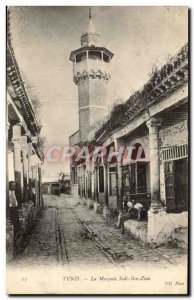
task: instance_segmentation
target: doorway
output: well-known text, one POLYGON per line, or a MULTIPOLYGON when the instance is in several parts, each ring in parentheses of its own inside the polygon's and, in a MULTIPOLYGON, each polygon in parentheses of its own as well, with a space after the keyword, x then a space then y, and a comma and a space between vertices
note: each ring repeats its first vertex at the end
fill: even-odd
POLYGON ((188 210, 188 158, 182 158, 184 159, 173 160, 175 161, 170 161, 165 163, 165 178, 166 198, 167 212, 173 212, 177 213, 188 210))

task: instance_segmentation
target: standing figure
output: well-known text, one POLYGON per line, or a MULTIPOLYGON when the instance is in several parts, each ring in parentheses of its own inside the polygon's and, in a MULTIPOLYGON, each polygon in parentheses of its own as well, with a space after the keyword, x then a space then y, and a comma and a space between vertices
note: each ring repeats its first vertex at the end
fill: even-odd
POLYGON ((123 196, 123 200, 122 204, 119 209, 118 220, 117 224, 115 228, 116 229, 120 228, 120 220, 123 214, 127 213, 128 209, 127 202, 127 197, 125 196, 123 196))
POLYGON ((17 233, 20 227, 19 218, 18 207, 18 203, 15 195, 16 183, 14 181, 10 181, 9 184, 9 207, 10 219, 12 223, 14 226, 14 236, 17 233))

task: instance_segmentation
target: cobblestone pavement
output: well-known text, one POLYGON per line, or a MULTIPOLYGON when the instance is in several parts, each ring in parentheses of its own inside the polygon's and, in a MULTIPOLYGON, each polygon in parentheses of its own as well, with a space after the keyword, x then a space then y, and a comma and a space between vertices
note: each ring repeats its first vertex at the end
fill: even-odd
POLYGON ((109 265, 121 268, 138 266, 142 268, 142 262, 145 269, 150 267, 163 268, 168 268, 172 265, 179 264, 183 264, 186 260, 186 254, 185 250, 175 248, 161 247, 156 249, 152 249, 145 245, 130 238, 126 232, 123 236, 119 230, 114 229, 115 220, 105 220, 101 215, 95 214, 93 210, 90 210, 71 197, 66 195, 60 196, 44 196, 44 209, 39 217, 35 230, 31 235, 28 244, 22 253, 16 257, 12 264, 19 267, 32 265, 36 266, 41 264, 49 266, 54 265, 64 265, 82 267, 90 265, 92 266, 99 265, 109 265))
POLYGON ((57 260, 58 254, 56 239, 56 209, 54 204, 53 206, 53 200, 50 196, 45 202, 44 208, 38 218, 36 227, 33 232, 29 237, 29 241, 27 241, 27 245, 22 253, 20 254, 13 260, 12 265, 17 267, 18 264, 21 267, 25 267, 29 265, 37 266, 41 264, 50 265, 55 265, 57 260))

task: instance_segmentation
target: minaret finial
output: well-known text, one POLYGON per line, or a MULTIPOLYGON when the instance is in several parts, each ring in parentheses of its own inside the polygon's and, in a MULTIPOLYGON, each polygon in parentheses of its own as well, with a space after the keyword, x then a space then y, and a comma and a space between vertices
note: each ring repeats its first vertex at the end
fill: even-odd
POLYGON ((92 17, 92 10, 93 9, 89 8, 89 19, 93 18, 92 17))

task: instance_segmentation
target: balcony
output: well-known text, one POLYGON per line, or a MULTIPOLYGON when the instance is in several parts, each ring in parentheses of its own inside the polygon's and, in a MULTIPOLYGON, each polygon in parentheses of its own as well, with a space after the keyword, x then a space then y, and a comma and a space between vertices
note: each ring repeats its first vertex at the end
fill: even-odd
POLYGON ((109 73, 110 71, 109 64, 108 64, 102 60, 97 59, 95 60, 91 59, 87 59, 85 60, 80 62, 74 63, 73 70, 73 74, 75 77, 79 73, 81 74, 85 72, 90 72, 92 69, 95 72, 97 72, 99 69, 103 74, 104 72, 109 73))

